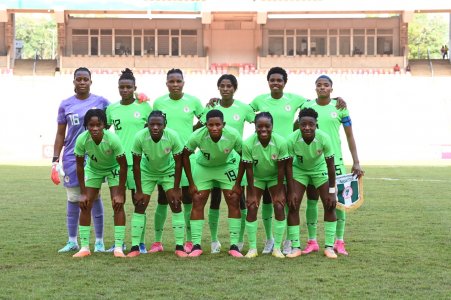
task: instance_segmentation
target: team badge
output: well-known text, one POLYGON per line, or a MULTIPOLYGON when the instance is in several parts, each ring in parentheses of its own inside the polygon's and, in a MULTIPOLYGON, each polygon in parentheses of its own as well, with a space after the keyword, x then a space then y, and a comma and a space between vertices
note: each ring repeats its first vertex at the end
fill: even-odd
POLYGON ((240 116, 237 114, 236 113, 233 117, 233 118, 235 121, 239 121, 240 120, 240 116))
POLYGON ((140 118, 141 116, 140 112, 134 112, 134 117, 136 118, 140 118))
POLYGON ((185 106, 183 110, 184 110, 185 113, 188 113, 190 110, 188 106, 185 106))
POLYGON ((67 175, 65 176, 64 177, 64 181, 65 183, 69 183, 70 179, 71 178, 67 175))
POLYGON ((285 108, 285 109, 287 112, 291 111, 291 106, 290 105, 286 105, 285 108))
POLYGON ((111 155, 112 153, 112 149, 108 149, 104 152, 108 155, 111 155))
POLYGON ((275 160, 277 159, 277 154, 272 154, 271 157, 274 161, 275 160))
POLYGON ((224 153, 227 153, 225 154, 230 153, 230 149, 226 148, 224 149, 224 153))
POLYGON ((321 155, 322 153, 322 149, 318 149, 317 152, 318 155, 321 155))
POLYGON ((164 150, 166 154, 169 154, 170 153, 172 149, 169 147, 167 148, 164 149, 164 150))
POLYGON ((337 189, 337 209, 349 212, 356 209, 362 205, 364 201, 363 192, 363 183, 362 178, 357 179, 353 174, 344 174, 336 177, 337 189))
POLYGON ((333 118, 337 118, 337 116, 338 116, 336 112, 331 112, 331 117, 333 118))

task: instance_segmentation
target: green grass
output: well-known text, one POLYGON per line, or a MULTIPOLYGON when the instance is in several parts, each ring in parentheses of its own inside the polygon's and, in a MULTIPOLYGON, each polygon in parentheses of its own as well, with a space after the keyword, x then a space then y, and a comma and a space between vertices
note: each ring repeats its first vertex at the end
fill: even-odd
MULTIPOLYGON (((65 191, 61 186, 55 187, 49 179, 50 168, 36 167, 0 166, 1 189, 0 216, 0 298, 9 299, 36 298, 65 298, 69 299, 114 298, 191 298, 231 299, 360 298, 450 299, 451 291, 451 252, 450 167, 367 167, 365 183, 365 203, 357 212, 348 215, 347 229, 345 236, 350 257, 341 257, 337 260, 328 260, 320 253, 293 259, 280 260, 269 256, 260 256, 253 260, 229 258, 225 251, 217 255, 210 255, 208 227, 204 227, 204 242, 206 253, 198 259, 177 259, 172 252, 174 246, 169 213, 164 238, 165 252, 161 254, 143 255, 134 259, 115 259, 112 254, 102 253, 83 259, 73 259, 70 254, 58 254, 57 250, 66 242, 65 213, 65 191), (384 180, 380 178, 392 178, 401 180, 384 180)), ((112 212, 109 203, 109 193, 104 190, 106 246, 110 246, 113 241, 112 212)), ((228 244, 225 207, 223 202, 221 215, 220 238, 225 249, 228 244)), ((153 213, 155 206, 154 200, 148 210, 148 245, 153 236, 153 213)), ((321 221, 318 229, 320 245, 323 240, 323 229, 321 221)), ((263 226, 259 226, 259 245, 263 240, 263 226)), ((132 209, 131 200, 126 205, 128 217, 132 209)), ((301 232, 303 243, 306 237, 306 229, 303 225, 301 232)), ((128 224, 126 241, 130 246, 130 232, 128 224)), ((302 216, 306 212, 303 203, 302 216)))

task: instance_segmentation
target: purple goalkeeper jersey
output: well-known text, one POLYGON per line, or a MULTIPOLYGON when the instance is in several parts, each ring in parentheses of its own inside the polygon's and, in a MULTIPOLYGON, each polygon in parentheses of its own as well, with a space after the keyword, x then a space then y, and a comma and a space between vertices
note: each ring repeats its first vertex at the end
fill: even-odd
POLYGON ((58 111, 57 124, 67 124, 66 135, 64 142, 64 147, 62 159, 64 170, 66 174, 64 181, 64 185, 67 187, 79 186, 76 174, 76 166, 74 152, 75 143, 77 138, 85 129, 83 125, 86 112, 90 109, 94 108, 105 109, 110 104, 108 100, 100 96, 92 94, 87 98, 83 100, 77 99, 74 95, 62 101, 59 107, 58 111))

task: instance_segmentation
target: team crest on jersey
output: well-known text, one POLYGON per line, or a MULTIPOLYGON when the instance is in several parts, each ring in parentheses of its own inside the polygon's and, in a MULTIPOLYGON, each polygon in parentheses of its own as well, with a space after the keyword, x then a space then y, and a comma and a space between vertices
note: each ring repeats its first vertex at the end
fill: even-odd
POLYGON ((112 149, 108 149, 104 152, 108 155, 111 155, 112 153, 112 149))
POLYGON ((278 156, 276 155, 278 154, 272 154, 271 157, 273 160, 276 160, 278 156))
POLYGON ((288 112, 292 110, 290 109, 292 109, 290 105, 286 105, 285 108, 285 110, 288 112))
POLYGON ((134 112, 134 117, 136 118, 140 118, 141 116, 140 112, 134 112))
POLYGON ((224 153, 227 153, 225 154, 230 153, 231 150, 227 148, 224 149, 224 153))
POLYGON ((331 117, 333 118, 337 118, 337 116, 338 116, 336 112, 331 112, 331 117))
POLYGON ((169 147, 168 147, 164 149, 164 151, 167 155, 168 154, 170 153, 172 149, 169 147))
POLYGON ((234 114, 233 118, 235 121, 239 121, 240 120, 240 116, 238 114, 234 114))
POLYGON ((65 183, 69 183, 70 179, 71 178, 67 175, 65 176, 64 177, 64 181, 65 183))
POLYGON ((190 110, 188 106, 185 106, 183 110, 185 113, 188 113, 190 110))
POLYGON ((321 155, 322 153, 322 149, 318 149, 317 152, 318 155, 321 155))

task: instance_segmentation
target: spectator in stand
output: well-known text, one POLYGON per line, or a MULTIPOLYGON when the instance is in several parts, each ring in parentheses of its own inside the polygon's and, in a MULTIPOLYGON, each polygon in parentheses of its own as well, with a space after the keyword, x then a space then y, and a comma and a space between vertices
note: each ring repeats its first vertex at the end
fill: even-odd
POLYGON ((397 64, 396 64, 393 69, 394 73, 400 73, 400 66, 397 64))

